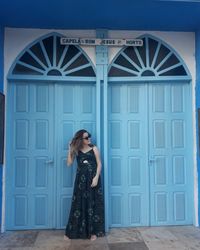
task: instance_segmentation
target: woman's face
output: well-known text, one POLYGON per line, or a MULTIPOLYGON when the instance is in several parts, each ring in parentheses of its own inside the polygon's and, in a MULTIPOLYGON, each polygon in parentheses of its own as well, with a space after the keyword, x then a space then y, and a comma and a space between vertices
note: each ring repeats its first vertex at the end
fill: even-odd
POLYGON ((90 137, 91 139, 91 135, 89 133, 85 132, 82 137, 83 145, 89 145, 91 142, 90 137))

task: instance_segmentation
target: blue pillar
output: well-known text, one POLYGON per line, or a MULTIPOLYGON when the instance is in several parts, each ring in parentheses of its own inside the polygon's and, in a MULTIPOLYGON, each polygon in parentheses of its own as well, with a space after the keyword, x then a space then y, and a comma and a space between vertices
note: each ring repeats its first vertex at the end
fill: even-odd
MULTIPOLYGON (((4 42, 4 27, 0 26, 0 92, 3 92, 3 64, 4 58, 3 58, 4 42)), ((0 165, 0 224, 1 226, 1 222, 2 206, 2 165, 0 165)))
MULTIPOLYGON (((198 178, 198 190, 200 190, 200 31, 199 31, 197 32, 196 33, 196 111, 197 125, 196 123, 197 129, 197 160, 198 178)), ((198 222, 200 226, 200 207, 198 204, 198 216, 199 220, 198 222)), ((200 197, 200 192, 198 192, 198 203, 199 205, 200 197)))
MULTIPOLYGON (((103 166, 104 172, 103 170, 104 181, 105 215, 105 223, 106 221, 105 228, 107 232, 108 230, 108 221, 109 215, 108 198, 108 161, 107 157, 108 153, 108 144, 107 140, 108 136, 107 129, 108 129, 107 122, 107 87, 107 79, 108 73, 107 75, 108 61, 108 48, 107 46, 103 46, 99 45, 101 46, 96 46, 96 68, 97 100, 97 133, 97 137, 101 151, 101 155, 103 158, 103 166)), ((98 39, 99 37, 100 39, 107 38, 107 31, 105 30, 97 30, 96 34, 98 39)))

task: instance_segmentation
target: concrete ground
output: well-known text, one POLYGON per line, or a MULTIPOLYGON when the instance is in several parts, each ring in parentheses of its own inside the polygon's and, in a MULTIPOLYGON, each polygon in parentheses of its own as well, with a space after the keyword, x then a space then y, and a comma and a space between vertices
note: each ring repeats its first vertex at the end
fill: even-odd
POLYGON ((0 235, 0 250, 42 250, 40 249, 48 250, 200 250, 200 229, 192 226, 173 226, 171 227, 154 227, 132 228, 125 228, 111 229, 107 235, 92 242, 89 240, 74 240, 66 241, 63 239, 64 231, 62 230, 21 231, 7 232, 0 235))

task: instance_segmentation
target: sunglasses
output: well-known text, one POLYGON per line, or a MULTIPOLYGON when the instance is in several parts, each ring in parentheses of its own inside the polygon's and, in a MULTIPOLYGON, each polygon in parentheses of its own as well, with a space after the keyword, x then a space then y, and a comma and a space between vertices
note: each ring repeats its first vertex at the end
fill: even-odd
POLYGON ((81 138, 87 140, 92 137, 91 136, 90 134, 86 137, 81 138))

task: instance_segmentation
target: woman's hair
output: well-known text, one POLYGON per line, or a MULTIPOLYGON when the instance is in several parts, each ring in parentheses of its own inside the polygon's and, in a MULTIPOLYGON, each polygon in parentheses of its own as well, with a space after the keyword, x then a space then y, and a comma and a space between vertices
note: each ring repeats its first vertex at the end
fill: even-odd
POLYGON ((89 136, 88 130, 87 132, 85 129, 80 129, 82 130, 77 131, 72 139, 71 143, 70 144, 70 149, 72 156, 73 156, 77 155, 79 150, 82 148, 83 142, 83 135, 84 133, 88 133, 89 136))

